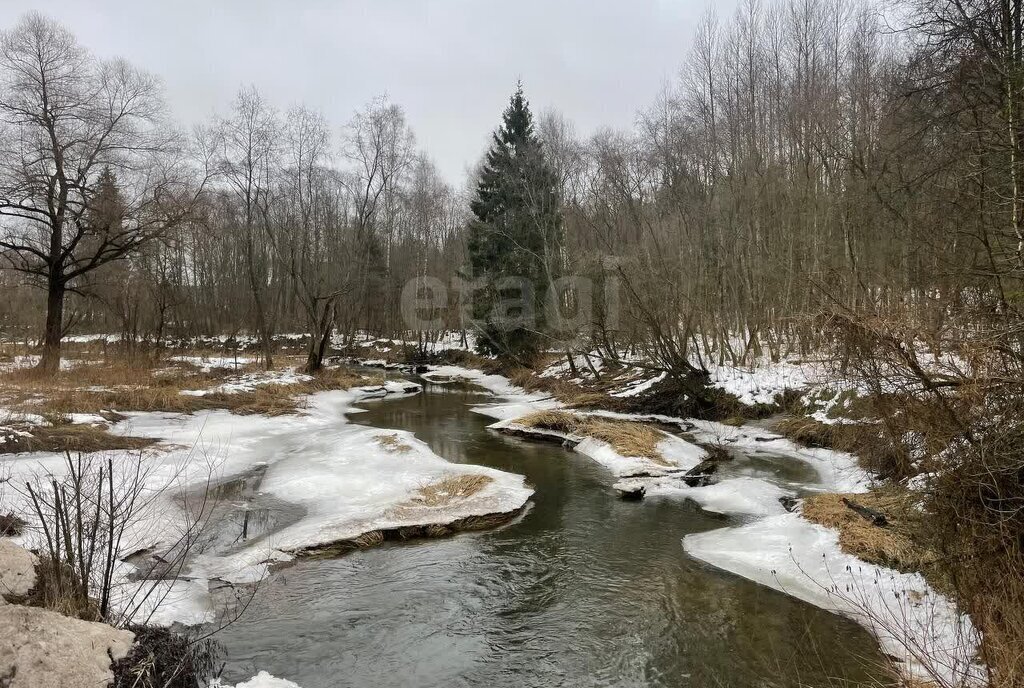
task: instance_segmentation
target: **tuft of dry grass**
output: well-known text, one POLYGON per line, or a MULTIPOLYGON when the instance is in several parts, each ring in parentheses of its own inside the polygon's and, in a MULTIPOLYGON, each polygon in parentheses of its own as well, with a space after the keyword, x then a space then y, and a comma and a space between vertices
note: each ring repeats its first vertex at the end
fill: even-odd
POLYGON ((835 449, 844 451, 850 448, 837 430, 845 427, 841 425, 829 425, 806 416, 789 416, 775 424, 775 429, 785 436, 805 446, 835 449))
POLYGON ((465 499, 476 494, 494 481, 490 476, 475 474, 458 474, 446 477, 438 481, 419 488, 417 495, 410 500, 409 506, 427 506, 432 507, 445 506, 459 500, 465 499))
POLYGON ((586 416, 560 411, 539 411, 520 418, 515 422, 525 427, 549 430, 575 435, 592 437, 608 443, 622 456, 641 457, 665 465, 669 465, 657 447, 665 436, 660 430, 648 424, 586 416))
POLYGON ((100 621, 99 604, 93 599, 83 598, 78 589, 80 585, 77 573, 66 563, 55 561, 48 556, 40 556, 36 569, 36 582, 24 600, 15 601, 30 606, 39 607, 55 611, 63 615, 88 621, 100 621))
POLYGON ((809 497, 803 501, 802 514, 808 520, 839 531, 839 545, 844 551, 870 563, 881 565, 904 572, 924 572, 937 560, 934 554, 914 541, 912 536, 922 517, 914 506, 914 497, 910 493, 894 489, 887 489, 860 494, 822 494, 809 497), (844 498, 885 515, 889 525, 883 527, 874 525, 843 502, 844 498))
POLYGON ((380 446, 389 451, 399 453, 406 453, 412 450, 411 446, 403 442, 397 434, 376 435, 375 440, 380 446))
POLYGON ((27 524, 23 519, 13 514, 4 514, 0 513, 0 537, 10 537, 20 535, 27 524))

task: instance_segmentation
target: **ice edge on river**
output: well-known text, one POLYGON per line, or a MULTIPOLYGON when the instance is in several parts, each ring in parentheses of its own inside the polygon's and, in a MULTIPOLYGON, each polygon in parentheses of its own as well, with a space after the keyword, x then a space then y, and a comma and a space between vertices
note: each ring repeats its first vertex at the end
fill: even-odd
MULTIPOLYGON (((213 620, 217 611, 210 589, 220 585, 253 583, 267 576, 270 565, 334 544, 359 542, 361 536, 393 532, 436 535, 494 525, 520 514, 533 493, 523 477, 487 467, 447 462, 409 432, 353 425, 347 419, 357 401, 419 393, 416 383, 390 381, 380 386, 314 394, 301 414, 273 417, 236 415, 219 409, 187 415, 163 413, 134 413, 111 428, 113 432, 161 439, 159 445, 145 453, 147 490, 153 495, 146 509, 125 535, 126 550, 162 554, 187 529, 190 518, 178 495, 223 484, 257 471, 262 474, 256 499, 271 498, 296 511, 298 516, 265 534, 239 544, 211 532, 207 551, 194 556, 177 581, 158 583, 160 606, 140 612, 152 625, 199 624, 213 620), (482 475, 490 479, 475 493, 465 496, 434 495, 434 502, 421 499, 419 489, 460 475, 482 475)), ((0 466, 20 483, 42 473, 60 475, 66 468, 63 455, 36 452, 2 460, 0 466)), ((140 588, 148 588, 153 582, 132 582, 133 564, 118 562, 116 598, 126 604, 140 588)), ((109 452, 116 462, 128 466, 139 458, 136 452, 109 452)), ((16 504, 19 494, 5 495, 5 505, 29 514, 28 505, 16 504)), ((30 528, 19 541, 32 548, 37 534, 30 528)))
MULTIPOLYGON (((623 420, 651 422, 678 427, 700 443, 797 459, 815 469, 817 481, 793 486, 747 476, 728 478, 710 486, 689 488, 678 480, 653 473, 651 478, 619 480, 620 488, 643 484, 649 496, 688 498, 706 510, 744 519, 746 523, 686 536, 682 541, 685 552, 715 567, 798 598, 816 606, 852 619, 870 631, 885 651, 899 662, 899 671, 909 677, 951 685, 980 684, 984 670, 977 662, 978 636, 968 617, 960 613, 953 602, 931 588, 920 574, 906 574, 864 562, 840 550, 837 532, 803 519, 799 513, 787 513, 779 498, 794 496, 793 487, 806 491, 862 492, 868 489, 871 477, 859 467, 855 456, 832 450, 802 447, 775 433, 756 428, 734 427, 710 421, 598 411, 589 413, 623 420)), ((425 377, 436 381, 467 380, 504 399, 501 403, 481 404, 472 410, 497 420, 492 428, 565 441, 576 450, 603 464, 617 478, 640 468, 635 457, 620 457, 605 443, 517 425, 516 419, 533 411, 563 408, 555 399, 521 390, 502 377, 455 366, 433 368, 425 377)), ((681 467, 697 463, 692 459, 675 461, 681 467)))

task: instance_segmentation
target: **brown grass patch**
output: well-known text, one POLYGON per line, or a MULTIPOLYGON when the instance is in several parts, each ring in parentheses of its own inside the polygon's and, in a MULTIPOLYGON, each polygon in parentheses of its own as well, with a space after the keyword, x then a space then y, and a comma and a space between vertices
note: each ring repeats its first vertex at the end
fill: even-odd
POLYGON ((924 516, 915 507, 915 498, 911 493, 893 488, 884 489, 861 494, 825 494, 810 496, 803 501, 802 515, 810 521, 837 530, 839 534, 839 544, 844 551, 870 563, 881 565, 903 572, 927 572, 937 560, 934 554, 915 542, 912 535, 919 530, 924 516), (882 527, 874 525, 843 502, 844 498, 885 515, 889 525, 882 527))
POLYGON ((417 491, 417 495, 410 500, 409 506, 427 506, 434 507, 447 505, 453 502, 467 498, 479 492, 494 481, 490 476, 475 474, 460 474, 449 476, 438 481, 422 487, 417 491))
POLYGON ((140 450, 155 444, 157 440, 149 438, 116 435, 109 432, 105 427, 93 425, 57 425, 55 426, 32 426, 24 429, 30 435, 18 437, 4 444, 3 449, 4 453, 45 452, 93 452, 123 450, 140 450))
POLYGON ((403 442, 397 434, 376 435, 375 440, 380 446, 389 451, 399 453, 406 453, 412 450, 411 446, 403 442))
POLYGON ((36 581, 34 586, 28 593, 25 599, 11 600, 16 603, 48 609, 70 617, 90 621, 100 621, 99 606, 95 600, 89 599, 84 601, 79 593, 79 579, 76 572, 65 563, 55 561, 48 556, 40 556, 36 571, 36 581))
POLYGON ((859 462, 865 469, 882 478, 898 480, 913 475, 913 468, 908 448, 887 438, 879 425, 872 423, 845 423, 827 424, 806 416, 792 416, 779 421, 774 428, 785 436, 805 446, 831 449, 855 454, 859 462))
POLYGON ((657 448, 665 435, 659 430, 649 424, 585 416, 559 411, 540 411, 528 415, 514 421, 524 427, 548 430, 575 435, 592 437, 608 443, 621 455, 631 457, 641 457, 665 465, 669 465, 657 448))
POLYGON ((325 369, 308 381, 294 384, 265 384, 237 393, 211 392, 202 396, 182 394, 183 391, 206 391, 244 372, 225 369, 201 372, 188 364, 179 364, 171 368, 159 368, 118 365, 85 367, 46 377, 33 370, 20 370, 0 377, 0 391, 9 407, 25 413, 56 414, 82 413, 97 414, 111 410, 125 411, 187 413, 212 409, 226 409, 238 414, 278 416, 297 412, 304 405, 299 397, 322 391, 349 388, 367 381, 363 376, 343 368, 325 369))
POLYGON ((522 367, 508 369, 496 368, 493 364, 484 368, 485 372, 494 372, 504 375, 515 385, 529 392, 540 392, 549 394, 568 406, 578 408, 595 408, 616 409, 621 406, 621 402, 607 393, 603 388, 605 385, 594 382, 584 386, 555 377, 540 377, 533 369, 522 367))

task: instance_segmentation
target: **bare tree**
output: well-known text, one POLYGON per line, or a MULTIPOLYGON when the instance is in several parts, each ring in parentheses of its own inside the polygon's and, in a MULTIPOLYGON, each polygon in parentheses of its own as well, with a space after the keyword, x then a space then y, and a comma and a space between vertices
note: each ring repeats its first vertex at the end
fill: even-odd
POLYGON ((269 369, 273 364, 273 329, 267 301, 267 286, 270 270, 269 259, 264 240, 270 204, 280 128, 276 113, 264 101, 255 87, 243 89, 237 95, 231 116, 221 121, 217 129, 218 169, 240 206, 245 268, 252 299, 253 324, 260 341, 265 367, 269 369))
POLYGON ((100 61, 83 49, 66 29, 41 15, 32 12, 0 37, 0 256, 9 267, 27 275, 48 293, 41 370, 51 373, 59 368, 65 297, 89 272, 132 253, 144 244, 166 234, 185 217, 195 196, 188 189, 184 166, 171 155, 179 151, 178 138, 163 127, 165 109, 158 80, 121 60, 100 61))

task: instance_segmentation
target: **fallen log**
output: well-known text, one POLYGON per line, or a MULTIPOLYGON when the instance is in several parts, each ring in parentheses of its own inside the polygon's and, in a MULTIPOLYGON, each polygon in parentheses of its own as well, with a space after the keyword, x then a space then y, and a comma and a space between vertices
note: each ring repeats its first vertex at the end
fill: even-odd
POLYGON ((880 527, 884 527, 888 525, 888 521, 884 514, 876 510, 864 506, 843 497, 842 502, 849 508, 876 526, 880 527))

